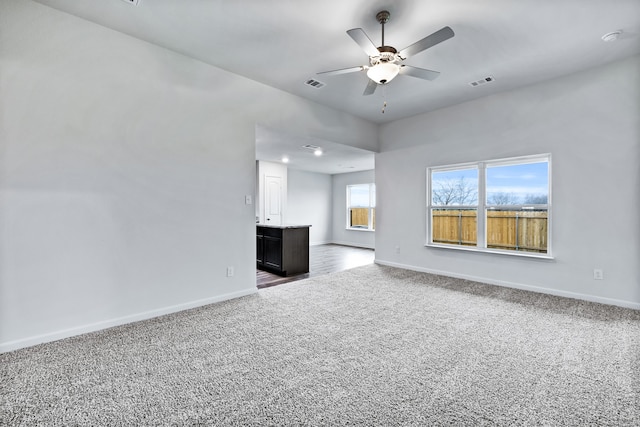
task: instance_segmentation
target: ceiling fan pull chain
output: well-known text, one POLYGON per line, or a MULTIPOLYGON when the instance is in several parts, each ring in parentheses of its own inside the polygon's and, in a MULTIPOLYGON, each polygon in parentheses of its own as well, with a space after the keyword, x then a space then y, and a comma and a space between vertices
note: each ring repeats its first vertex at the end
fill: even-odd
POLYGON ((384 114, 387 106, 386 97, 386 86, 384 85, 382 85, 382 90, 383 106, 381 110, 381 113, 384 114))

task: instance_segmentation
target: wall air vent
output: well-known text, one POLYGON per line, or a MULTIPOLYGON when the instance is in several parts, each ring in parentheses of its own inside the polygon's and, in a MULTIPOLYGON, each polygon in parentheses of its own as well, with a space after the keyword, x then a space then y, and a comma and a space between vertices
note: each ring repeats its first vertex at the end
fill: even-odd
POLYGON ((312 79, 310 79, 306 81, 305 84, 318 89, 326 85, 325 84, 325 83, 312 79))
POLYGON ((484 78, 477 81, 470 82, 469 85, 473 86, 474 87, 480 86, 489 83, 494 82, 495 80, 493 76, 488 76, 484 78))
POLYGON ((124 1, 126 3, 134 5, 134 6, 138 6, 140 0, 121 0, 124 1))

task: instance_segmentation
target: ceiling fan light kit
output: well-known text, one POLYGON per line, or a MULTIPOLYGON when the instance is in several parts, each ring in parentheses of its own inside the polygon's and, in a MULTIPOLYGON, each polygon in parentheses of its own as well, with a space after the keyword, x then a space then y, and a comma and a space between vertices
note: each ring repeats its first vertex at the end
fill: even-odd
POLYGON ((378 84, 387 84, 394 78, 398 75, 400 68, 396 63, 388 62, 381 62, 367 69, 367 76, 378 84))
POLYGON ((452 29, 447 26, 399 51, 395 47, 385 45, 384 34, 384 26, 390 18, 390 13, 384 10, 377 13, 376 20, 381 24, 382 40, 381 46, 376 47, 361 27, 346 31, 348 35, 360 46, 369 57, 369 65, 365 65, 322 72, 317 74, 335 75, 362 71, 366 71, 370 80, 362 95, 372 95, 378 85, 386 85, 399 74, 404 74, 426 80, 434 80, 440 73, 436 71, 405 65, 403 61, 412 56, 451 38, 455 35, 452 29))

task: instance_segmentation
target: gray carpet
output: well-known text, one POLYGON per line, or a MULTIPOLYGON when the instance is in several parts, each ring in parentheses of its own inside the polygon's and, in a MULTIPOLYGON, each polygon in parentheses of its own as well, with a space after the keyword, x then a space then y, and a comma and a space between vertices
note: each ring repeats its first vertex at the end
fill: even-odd
POLYGON ((640 312, 374 265, 266 289, 239 299, 0 355, 0 424, 5 425, 377 425, 597 425, 640 426, 640 312))

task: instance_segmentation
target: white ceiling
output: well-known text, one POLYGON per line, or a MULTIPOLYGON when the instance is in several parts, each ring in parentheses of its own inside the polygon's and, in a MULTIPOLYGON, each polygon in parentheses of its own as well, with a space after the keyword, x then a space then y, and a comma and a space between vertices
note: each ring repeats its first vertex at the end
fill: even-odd
POLYGON ((300 137, 258 125, 256 129, 256 158, 260 160, 281 163, 283 157, 287 157, 289 161, 287 165, 289 169, 294 169, 327 174, 335 174, 353 172, 374 169, 374 153, 366 150, 315 138, 300 137), (313 151, 303 147, 309 145, 321 148, 322 154, 319 158, 313 151))
POLYGON ((586 69, 640 53, 640 0, 267 0, 140 0, 136 7, 125 0, 36 0, 44 4, 288 92, 377 123, 383 123, 586 69), (352 28, 362 27, 376 45, 380 44, 380 26, 374 17, 379 10, 390 10, 391 18, 385 27, 385 44, 401 49, 445 26, 451 26, 456 36, 410 58, 404 63, 442 72, 435 81, 426 81, 402 74, 372 96, 361 96, 368 80, 364 72, 330 76, 317 76, 317 72, 367 64, 368 57, 345 32, 352 28), (602 34, 623 29, 623 35, 615 42, 602 42, 602 34), (303 83, 311 77, 327 84, 318 90, 303 83), (475 87, 468 84, 492 75, 494 82, 475 87), (388 103, 385 112, 381 112, 384 100, 388 103))

